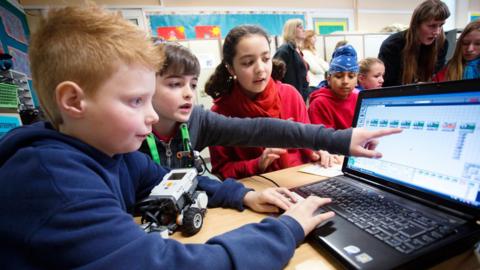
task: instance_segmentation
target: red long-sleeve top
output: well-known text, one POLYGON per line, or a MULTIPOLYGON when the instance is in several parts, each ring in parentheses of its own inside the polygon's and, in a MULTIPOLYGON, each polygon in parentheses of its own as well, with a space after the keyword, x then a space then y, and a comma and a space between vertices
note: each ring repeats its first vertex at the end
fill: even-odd
MULTIPOLYGON (((259 147, 232 147, 214 146, 209 148, 211 157, 212 172, 225 178, 231 177, 236 178, 242 178, 261 173, 259 170, 259 159, 265 148, 259 147)), ((280 100, 280 119, 290 120, 305 123, 310 123, 307 110, 304 102, 300 94, 290 85, 272 80, 269 84, 273 83, 280 100)), ((211 110, 218 113, 228 116, 241 117, 249 117, 253 118, 262 116, 252 114, 245 110, 241 109, 241 102, 254 102, 246 98, 238 98, 238 92, 236 96, 231 94, 225 95, 216 100, 211 110)), ((311 150, 305 149, 288 149, 288 153, 276 160, 264 172, 268 172, 299 165, 310 161, 311 150)))
POLYGON ((310 103, 308 112, 311 123, 316 124, 322 124, 329 128, 342 129, 351 128, 355 109, 358 96, 358 91, 354 90, 346 99, 342 99, 333 94, 333 93, 329 88, 325 87, 313 92, 310 96, 310 103))

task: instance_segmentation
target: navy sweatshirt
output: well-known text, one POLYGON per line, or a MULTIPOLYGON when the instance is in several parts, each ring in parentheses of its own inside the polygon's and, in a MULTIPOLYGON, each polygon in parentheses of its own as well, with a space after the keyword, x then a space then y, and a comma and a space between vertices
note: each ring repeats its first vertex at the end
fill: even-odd
MULTIPOLYGON (((48 123, 41 122, 15 129, 0 140, 0 269, 207 269, 278 269, 283 267, 291 257, 297 244, 303 240, 304 231, 292 217, 266 218, 260 223, 246 225, 208 240, 206 244, 182 244, 174 240, 166 240, 155 234, 146 234, 134 221, 129 213, 136 201, 145 198, 166 173, 166 169, 154 164, 149 157, 139 152, 118 155, 110 157, 77 139, 57 132, 48 123)), ((210 207, 222 206, 243 210, 243 197, 248 190, 239 183, 229 180, 222 183, 202 176, 199 180, 199 188, 208 192, 210 207)))

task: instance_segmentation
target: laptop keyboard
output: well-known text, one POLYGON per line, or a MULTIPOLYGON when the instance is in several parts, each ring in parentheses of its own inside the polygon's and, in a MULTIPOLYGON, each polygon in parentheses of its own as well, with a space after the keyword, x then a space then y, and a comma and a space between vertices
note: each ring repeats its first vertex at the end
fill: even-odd
POLYGON ((453 233, 453 228, 443 219, 429 217, 416 210, 409 209, 379 194, 363 189, 352 186, 333 178, 327 181, 322 181, 311 185, 295 188, 303 193, 332 198, 332 203, 325 207, 327 210, 331 210, 388 245, 403 253, 407 254, 426 246, 447 235, 453 233))

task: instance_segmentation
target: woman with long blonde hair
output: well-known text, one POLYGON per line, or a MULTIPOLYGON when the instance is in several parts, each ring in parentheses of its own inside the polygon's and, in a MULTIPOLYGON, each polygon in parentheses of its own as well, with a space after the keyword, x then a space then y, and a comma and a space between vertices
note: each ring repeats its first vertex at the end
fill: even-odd
POLYGON ((318 53, 315 46, 316 40, 316 35, 315 31, 311 30, 305 30, 305 39, 303 43, 303 47, 302 51, 304 59, 309 65, 308 75, 309 79, 309 83, 310 93, 313 89, 317 89, 320 82, 325 80, 325 73, 329 70, 329 65, 318 53))
POLYGON ((300 19, 291 19, 285 22, 283 30, 283 38, 284 42, 277 50, 273 58, 282 60, 286 65, 286 71, 285 75, 281 81, 284 83, 290 84, 296 88, 302 96, 305 101, 308 97, 309 92, 308 89, 309 84, 307 75, 308 65, 303 58, 303 54, 301 50, 302 45, 305 38, 305 33, 303 21, 300 19))

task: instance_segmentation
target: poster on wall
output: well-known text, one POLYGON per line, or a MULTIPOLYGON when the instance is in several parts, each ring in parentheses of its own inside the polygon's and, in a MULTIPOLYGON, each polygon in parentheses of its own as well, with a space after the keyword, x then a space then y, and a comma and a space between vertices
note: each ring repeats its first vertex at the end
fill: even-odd
POLYGON ((18 4, 16 0, 0 0, 0 49, 3 49, 3 52, 12 55, 13 71, 17 71, 25 74, 28 80, 28 84, 33 100, 33 107, 39 107, 39 102, 32 84, 28 56, 28 42, 30 34, 26 18, 26 15, 22 7, 18 4))
POLYGON ((480 18, 480 12, 473 12, 475 13, 471 13, 470 17, 470 21, 472 21, 479 20, 480 18))
POLYGON ((28 78, 31 79, 31 74, 29 65, 29 61, 28 54, 21 51, 10 46, 8 46, 8 52, 13 58, 12 57, 13 65, 13 69, 14 69, 27 75, 28 78))
POLYGON ((185 28, 182 26, 171 26, 169 27, 157 27, 156 29, 157 37, 162 38, 169 41, 185 40, 185 28))
POLYGON ((199 39, 219 38, 221 38, 221 30, 219 26, 208 25, 206 26, 195 26, 195 30, 196 38, 199 39))
POLYGON ((27 44, 27 39, 25 34, 25 30, 22 23, 19 18, 6 9, 2 7, 0 7, 0 15, 5 29, 4 29, 8 36, 24 44, 27 44))
POLYGON ((348 31, 348 19, 346 18, 313 18, 313 23, 315 30, 316 33, 320 35, 325 35, 333 33, 339 31, 348 31))
POLYGON ((198 36, 205 38, 206 34, 211 35, 217 35, 220 37, 225 37, 231 29, 238 25, 249 24, 259 25, 266 30, 269 35, 282 35, 283 24, 290 19, 300 19, 305 23, 305 13, 296 12, 284 13, 271 13, 247 12, 234 14, 231 12, 227 14, 214 13, 210 14, 169 14, 166 12, 158 12, 146 11, 146 15, 151 31, 152 35, 159 34, 158 28, 184 26, 184 38, 189 39, 194 39, 198 36))

